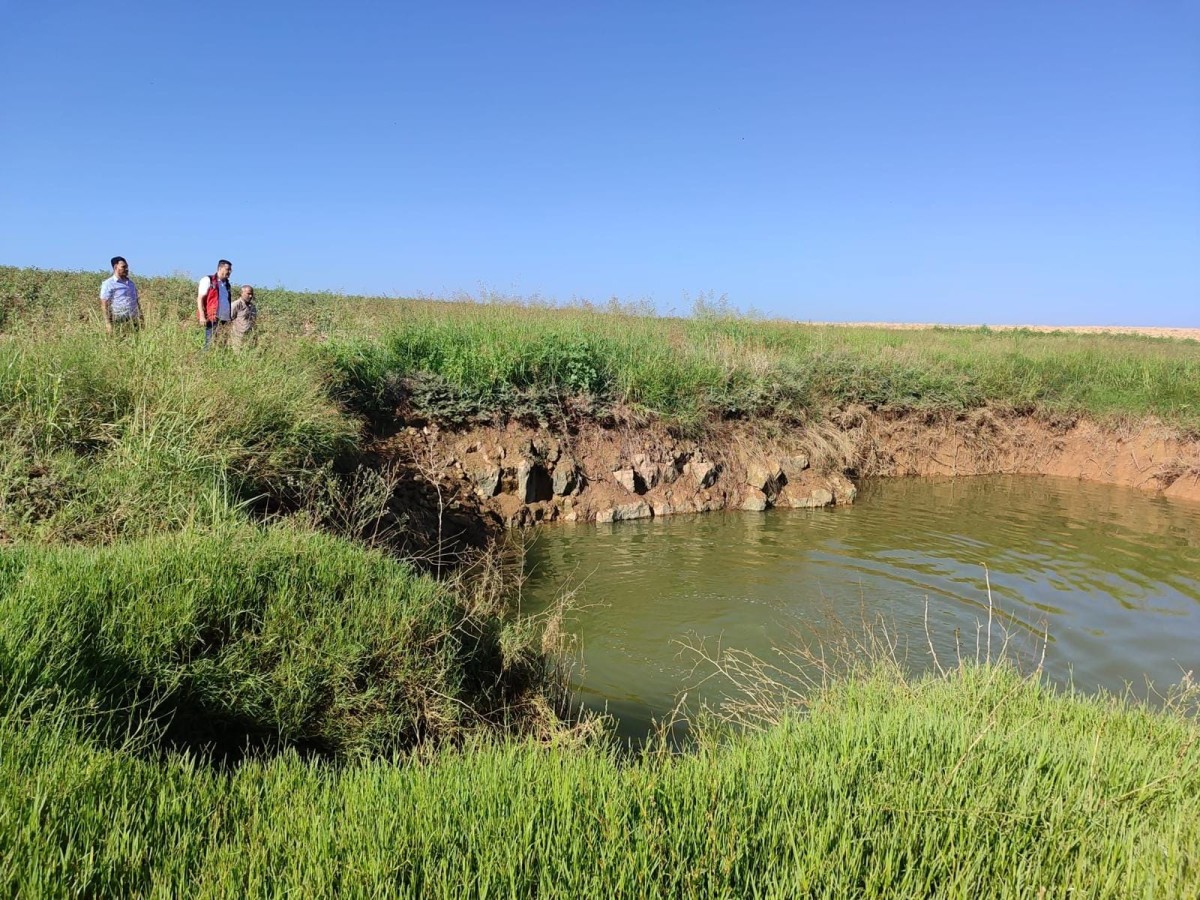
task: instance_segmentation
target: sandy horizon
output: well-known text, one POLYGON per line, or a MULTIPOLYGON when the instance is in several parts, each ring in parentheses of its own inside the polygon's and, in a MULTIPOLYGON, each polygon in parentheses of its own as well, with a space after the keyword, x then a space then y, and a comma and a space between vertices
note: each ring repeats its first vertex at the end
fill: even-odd
MULTIPOLYGON (((1052 332, 1057 331, 1087 333, 1135 334, 1156 337, 1166 337, 1180 339, 1200 340, 1200 328, 1188 327, 1096 325, 998 325, 987 323, 989 329, 998 331, 1023 329, 1038 332, 1052 332)), ((923 323, 851 322, 811 322, 810 324, 844 327, 866 327, 902 330, 914 330, 936 328, 971 329, 983 327, 982 323, 978 325, 923 323)))

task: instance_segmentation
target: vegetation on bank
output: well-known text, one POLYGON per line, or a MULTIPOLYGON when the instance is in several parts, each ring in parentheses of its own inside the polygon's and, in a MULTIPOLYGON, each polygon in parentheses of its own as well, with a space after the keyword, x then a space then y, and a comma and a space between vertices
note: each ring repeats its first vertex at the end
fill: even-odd
POLYGON ((198 358, 198 342, 179 330, 160 326, 135 340, 114 341, 90 331, 24 335, 0 344, 0 532, 19 539, 97 542, 228 518, 239 504, 311 491, 328 467, 353 456, 360 428, 329 399, 318 364, 300 353, 210 354, 198 358))
POLYGON ((105 548, 29 548, 0 556, 0 708, 32 714, 57 709, 95 739, 116 745, 135 737, 142 745, 177 744, 235 755, 258 746, 293 746, 329 757, 376 755, 405 750, 425 740, 447 741, 482 726, 518 728, 540 711, 547 678, 523 631, 504 617, 499 598, 455 590, 418 575, 405 564, 328 536, 281 527, 264 529, 243 525, 146 539, 105 548))
MULTIPOLYGON (((649 414, 695 425, 712 418, 768 417, 790 422, 815 419, 833 409, 856 404, 883 410, 960 411, 988 404, 1021 412, 1105 417, 1153 415, 1192 430, 1200 424, 1200 342, 1132 336, 945 329, 907 331, 805 325, 730 315, 723 307, 703 304, 692 318, 662 318, 619 309, 440 302, 259 290, 264 332, 276 337, 317 336, 320 358, 332 368, 332 394, 356 410, 379 417, 401 402, 430 417, 459 422, 516 414, 552 422, 565 408, 595 415, 649 414)), ((0 268, 0 295, 13 310, 7 329, 30 315, 77 321, 97 316, 93 296, 100 274, 0 268)), ((185 279, 146 279, 142 288, 155 320, 167 324, 190 323, 192 285, 185 279)))
POLYGON ((0 857, 5 887, 42 895, 272 896, 293 891, 309 896, 516 897, 688 897, 1001 896, 1182 897, 1200 893, 1200 726, 1175 712, 1155 713, 1106 700, 1063 696, 1002 666, 963 669, 947 677, 908 682, 888 668, 838 683, 813 698, 807 713, 760 734, 703 741, 693 753, 677 755, 653 749, 630 761, 603 747, 491 742, 437 755, 418 765, 381 760, 334 768, 290 754, 215 771, 184 754, 151 761, 82 742, 52 722, 0 723, 0 857))
POLYGON ((0 268, 0 885, 33 895, 304 895, 795 896, 1087 893, 1098 896, 1189 896, 1200 892, 1200 781, 1195 718, 1058 694, 1003 667, 966 668, 944 677, 909 682, 887 667, 833 684, 761 734, 707 734, 683 756, 652 748, 636 759, 567 729, 550 712, 552 665, 535 625, 510 618, 499 595, 428 579, 409 565, 359 544, 378 509, 363 425, 386 426, 397 407, 453 423, 522 415, 557 424, 564 416, 663 417, 690 428, 731 416, 806 422, 844 405, 951 413, 986 404, 1041 414, 1155 415, 1192 430, 1200 420, 1200 344, 1128 337, 830 328, 751 320, 711 310, 686 321, 609 311, 341 297, 259 289, 261 346, 251 353, 201 352, 189 279, 138 277, 148 328, 134 337, 105 339, 95 296, 101 275, 0 268))

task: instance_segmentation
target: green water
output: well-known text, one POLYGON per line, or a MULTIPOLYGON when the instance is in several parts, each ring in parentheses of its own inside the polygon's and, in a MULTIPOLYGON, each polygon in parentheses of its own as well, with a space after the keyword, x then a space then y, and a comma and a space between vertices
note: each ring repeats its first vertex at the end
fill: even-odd
POLYGON ((1131 489, 1053 478, 991 477, 951 480, 895 479, 866 484, 852 508, 715 513, 599 526, 554 527, 543 530, 526 556, 525 610, 539 611, 570 589, 576 607, 564 620, 576 643, 574 684, 581 704, 613 714, 623 735, 640 736, 684 699, 688 706, 720 704, 732 691, 692 647, 744 649, 762 658, 778 659, 777 650, 836 643, 862 635, 865 621, 877 635, 887 634, 910 669, 930 666, 930 640, 942 665, 987 654, 989 606, 984 566, 991 575, 993 657, 1007 640, 1007 653, 1031 667, 1042 658, 1049 678, 1084 689, 1131 690, 1142 698, 1176 683, 1190 669, 1200 675, 1200 505, 1154 497, 1131 489))

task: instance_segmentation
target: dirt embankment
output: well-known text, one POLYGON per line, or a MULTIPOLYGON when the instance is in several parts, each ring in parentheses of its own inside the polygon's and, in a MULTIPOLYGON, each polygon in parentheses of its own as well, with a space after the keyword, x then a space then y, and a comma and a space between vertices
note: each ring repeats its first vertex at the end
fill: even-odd
POLYGON ((565 434, 510 423, 507 427, 447 431, 434 426, 406 428, 383 441, 376 450, 384 457, 400 460, 438 490, 439 504, 481 512, 495 524, 518 525, 556 521, 605 522, 725 509, 807 508, 854 502, 854 479, 865 477, 1006 474, 1053 475, 1134 487, 1200 503, 1200 442, 1155 423, 1108 428, 1086 420, 1043 420, 980 409, 961 415, 883 415, 863 409, 847 409, 820 425, 787 430, 751 423, 727 423, 698 438, 680 437, 661 425, 604 427, 586 422, 565 434))
POLYGON ((955 417, 881 416, 851 409, 840 416, 858 451, 860 473, 870 476, 954 476, 982 474, 1052 475, 1138 488, 1178 499, 1200 502, 1200 441, 1155 422, 1106 427, 1087 420, 1054 421, 998 414, 986 408, 955 417))

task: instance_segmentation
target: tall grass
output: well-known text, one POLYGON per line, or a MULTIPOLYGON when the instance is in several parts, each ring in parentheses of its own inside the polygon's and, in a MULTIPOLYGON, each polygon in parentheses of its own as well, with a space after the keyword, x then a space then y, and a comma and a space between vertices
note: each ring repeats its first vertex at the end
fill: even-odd
MULTIPOLYGON (((1134 336, 949 329, 902 331, 874 328, 843 328, 746 318, 710 309, 691 319, 662 318, 620 310, 356 297, 259 288, 262 327, 279 345, 303 336, 320 344, 318 355, 334 367, 333 393, 356 408, 378 416, 402 401, 431 416, 457 421, 516 414, 550 418, 568 398, 584 398, 583 408, 604 416, 617 407, 696 425, 715 417, 765 417, 791 422, 822 416, 831 409, 860 404, 876 409, 957 412, 988 404, 1022 412, 1103 417, 1155 416, 1188 429, 1200 429, 1200 342, 1134 336)), ((100 326, 94 295, 102 273, 65 273, 0 267, 0 295, 13 311, 1 326, 19 336, 50 321, 100 326)), ((145 293, 156 320, 193 330, 190 280, 146 279, 145 293)))
POLYGON ((322 467, 354 451, 358 428, 337 409, 323 389, 320 363, 287 348, 256 354, 201 353, 193 337, 161 324, 122 341, 80 332, 40 337, 31 335, 0 343, 0 464, 4 486, 0 493, 0 532, 15 538, 44 540, 103 540, 220 518, 239 503, 296 489, 322 467))
POLYGON ((0 544, 0 604, 0 884, 11 894, 47 895, 756 896, 1195 896, 1200 894, 1200 725, 1174 707, 1157 713, 1111 700, 1062 695, 1003 666, 971 667, 914 682, 884 666, 827 684, 760 733, 706 733, 688 755, 651 747, 634 759, 606 744, 570 742, 546 706, 550 664, 533 628, 462 590, 421 579, 406 565, 324 535, 246 524, 250 504, 326 491, 326 474, 358 451, 360 412, 385 421, 398 406, 452 422, 516 416, 651 414, 690 427, 729 416, 807 422, 840 407, 956 412, 987 404, 1034 413, 1161 417, 1183 428, 1200 428, 1200 344, 1115 336, 826 328, 708 314, 684 321, 609 311, 361 298, 260 289, 262 348, 249 354, 200 353, 190 279, 139 279, 149 327, 123 340, 104 339, 95 294, 101 274, 0 268, 0 544), (536 731, 541 741, 484 739, 498 729, 536 731))
POLYGON ((468 597, 418 575, 406 565, 330 537, 279 528, 260 530, 243 524, 200 534, 188 532, 105 548, 28 549, 0 554, 0 709, 70 709, 75 721, 111 741, 137 734, 152 745, 164 734, 190 745, 219 744, 223 752, 241 752, 247 744, 296 745, 339 756, 385 753, 455 736, 483 724, 516 724, 524 692, 545 687, 494 608, 475 609, 468 597))
POLYGON ((430 373, 451 387, 451 399, 494 415, 517 407, 517 398, 539 391, 548 397, 582 395, 688 423, 714 418, 771 418, 786 422, 808 420, 854 404, 879 410, 959 412, 988 404, 1025 413, 1086 414, 1104 418, 1153 415, 1188 428, 1200 423, 1200 343, 1125 336, 941 330, 899 332, 722 319, 671 320, 565 310, 553 311, 487 307, 435 310, 426 305, 394 317, 379 337, 333 340, 322 349, 332 357, 345 396, 354 406, 374 412, 397 404, 396 384, 413 373, 430 373))
POLYGON ((606 748, 484 744, 410 766, 378 761, 337 769, 289 755, 221 774, 174 754, 162 766, 74 741, 50 723, 0 727, 0 854, 6 886, 49 896, 74 894, 264 896, 295 892, 308 896, 903 897, 998 896, 1185 897, 1200 892, 1200 732, 1194 719, 1123 706, 1115 701, 1064 696, 1001 666, 911 682, 888 670, 838 683, 813 699, 807 716, 790 718, 764 733, 704 742, 695 753, 680 756, 653 750, 630 762, 606 748))

